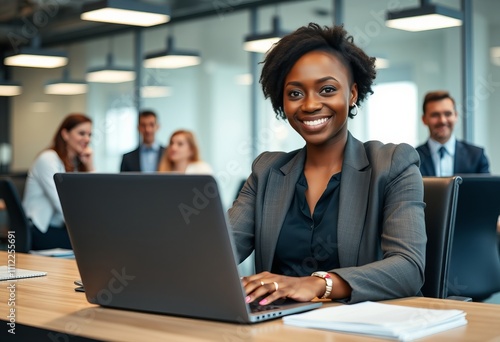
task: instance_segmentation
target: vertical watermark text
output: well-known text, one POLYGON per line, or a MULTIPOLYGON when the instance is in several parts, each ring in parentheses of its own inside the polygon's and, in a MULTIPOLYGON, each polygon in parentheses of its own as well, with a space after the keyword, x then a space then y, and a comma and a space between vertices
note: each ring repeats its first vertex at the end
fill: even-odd
MULTIPOLYGON (((16 283, 8 282, 7 284, 8 296, 7 303, 8 307, 7 324, 8 333, 15 335, 16 331, 16 283)), ((15 235, 15 231, 8 231, 7 242, 7 267, 8 277, 14 279, 16 275, 16 270, 15 235)))

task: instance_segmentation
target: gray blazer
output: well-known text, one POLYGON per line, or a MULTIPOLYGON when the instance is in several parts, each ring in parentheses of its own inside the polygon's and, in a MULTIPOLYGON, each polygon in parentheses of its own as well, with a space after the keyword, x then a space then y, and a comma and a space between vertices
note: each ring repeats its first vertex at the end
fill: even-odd
MULTIPOLYGON (((349 134, 345 150, 340 187, 339 214, 337 233, 340 268, 326 271, 336 273, 349 283, 353 293, 344 302, 352 303, 370 300, 380 300, 418 295, 424 279, 426 237, 424 215, 423 184, 419 169, 419 157, 414 148, 406 144, 385 144, 375 141, 362 143, 349 134)), ((257 272, 270 271, 280 230, 292 200, 296 183, 303 169, 306 152, 304 148, 290 153, 278 152, 265 152, 256 158, 252 166, 252 172, 228 213, 240 262, 255 250, 255 264, 257 272)))

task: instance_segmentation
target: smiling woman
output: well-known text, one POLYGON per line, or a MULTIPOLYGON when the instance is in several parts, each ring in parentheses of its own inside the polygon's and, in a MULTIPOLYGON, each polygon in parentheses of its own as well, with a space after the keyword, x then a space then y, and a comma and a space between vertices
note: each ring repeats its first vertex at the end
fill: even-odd
POLYGON ((414 148, 406 144, 384 144, 378 141, 361 142, 353 137, 348 130, 348 119, 358 114, 358 106, 372 91, 372 83, 375 77, 374 59, 367 56, 353 41, 342 26, 324 27, 312 23, 282 38, 266 55, 260 81, 266 98, 270 98, 277 117, 287 120, 291 126, 305 141, 304 148, 291 152, 264 152, 254 160, 251 173, 228 214, 233 230, 240 262, 254 251, 257 274, 242 278, 247 295, 247 303, 258 299, 260 304, 266 304, 281 298, 290 298, 300 301, 309 301, 317 297, 339 300, 351 303, 370 300, 379 300, 418 295, 423 282, 426 243, 422 179, 418 168, 419 158, 414 148))
POLYGON ((201 160, 198 145, 193 132, 186 130, 176 130, 171 136, 167 147, 159 163, 158 171, 163 172, 176 172, 190 174, 212 174, 213 172, 209 164, 201 160))
POLYGON ((28 173, 23 200, 23 205, 27 216, 32 222, 34 226, 32 230, 32 249, 66 248, 71 250, 71 245, 64 221, 61 206, 53 178, 55 173, 93 171, 92 151, 89 145, 92 131, 92 120, 83 114, 70 114, 63 120, 54 136, 51 146, 38 155, 28 173))

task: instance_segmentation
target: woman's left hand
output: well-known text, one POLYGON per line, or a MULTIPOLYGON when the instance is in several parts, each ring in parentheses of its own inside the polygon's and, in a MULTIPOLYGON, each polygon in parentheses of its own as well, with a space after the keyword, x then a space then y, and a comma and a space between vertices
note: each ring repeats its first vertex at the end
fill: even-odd
POLYGON ((325 281, 321 278, 309 276, 305 277, 293 277, 274 274, 267 272, 263 272, 252 276, 242 277, 242 283, 246 292, 246 302, 249 303, 259 298, 263 298, 259 302, 260 305, 265 305, 273 302, 281 298, 289 298, 294 300, 303 302, 310 301, 318 296, 322 296, 325 290, 325 281))

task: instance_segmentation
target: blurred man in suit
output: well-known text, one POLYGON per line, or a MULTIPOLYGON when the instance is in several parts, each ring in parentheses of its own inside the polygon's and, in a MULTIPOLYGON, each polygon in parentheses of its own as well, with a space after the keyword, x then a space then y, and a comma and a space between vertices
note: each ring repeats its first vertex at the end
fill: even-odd
POLYGON ((456 139, 453 130, 458 118, 454 99, 445 91, 434 91, 426 94, 423 104, 422 122, 428 127, 430 136, 426 143, 416 148, 420 156, 421 161, 420 170, 423 176, 449 176, 457 174, 470 173, 489 173, 489 163, 483 148, 478 147, 456 139))
POLYGON ((149 110, 139 113, 139 118, 138 129, 142 138, 142 141, 138 148, 130 152, 123 155, 120 170, 122 172, 136 171, 147 172, 152 172, 157 171, 160 158, 164 151, 164 147, 159 145, 155 140, 155 135, 159 127, 157 120, 157 115, 152 111, 149 110))

